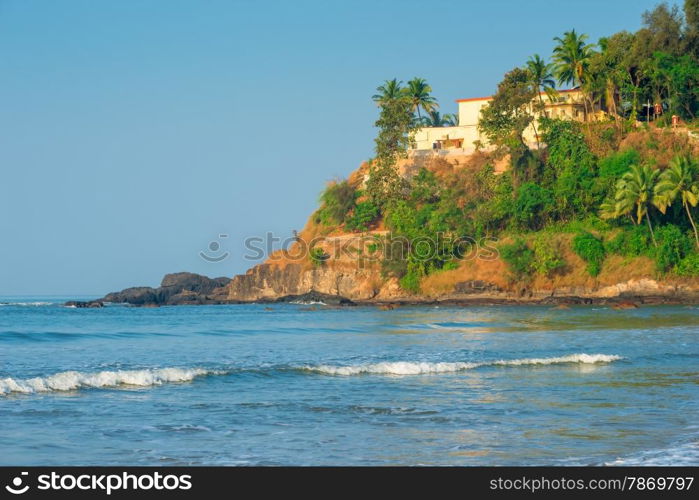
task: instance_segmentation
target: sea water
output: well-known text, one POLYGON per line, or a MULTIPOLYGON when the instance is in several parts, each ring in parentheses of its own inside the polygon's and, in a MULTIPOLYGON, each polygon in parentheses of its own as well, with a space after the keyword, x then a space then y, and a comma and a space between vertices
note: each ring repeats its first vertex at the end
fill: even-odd
POLYGON ((98 310, 63 307, 61 298, 4 298, 0 307, 0 465, 476 465, 699 464, 699 307, 649 307, 620 311, 594 305, 563 310, 542 306, 441 307, 405 307, 385 312, 372 307, 335 308, 300 304, 201 306, 146 308, 110 306, 98 310))

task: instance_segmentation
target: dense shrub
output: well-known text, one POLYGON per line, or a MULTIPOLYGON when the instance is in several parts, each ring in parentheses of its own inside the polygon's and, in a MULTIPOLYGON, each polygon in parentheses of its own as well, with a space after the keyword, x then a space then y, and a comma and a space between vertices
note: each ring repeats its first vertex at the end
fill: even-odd
POLYGON ((320 248, 316 247, 310 249, 309 256, 311 261, 314 265, 319 266, 325 263, 329 256, 320 248))
POLYGON ((605 257, 605 249, 602 241, 590 233, 584 232, 576 236, 572 242, 572 250, 587 263, 586 269, 591 276, 596 276, 600 273, 602 264, 605 257))
POLYGON ((317 212, 316 218, 316 222, 326 225, 338 225, 343 223, 347 215, 354 206, 357 193, 355 189, 346 181, 330 183, 320 197, 321 207, 317 212))
POLYGON ((413 270, 409 270, 399 281, 400 286, 405 290, 415 293, 420 293, 420 283, 421 279, 418 273, 413 270))
POLYGON ((553 197, 550 191, 532 182, 523 183, 518 189, 514 205, 514 211, 513 216, 518 225, 525 228, 536 229, 542 227, 546 220, 547 214, 551 209, 553 205, 553 197))
POLYGON ((563 269, 567 265, 564 260, 558 243, 552 238, 551 234, 545 233, 537 235, 533 242, 533 249, 535 257, 533 265, 535 271, 541 275, 549 276, 563 269))
POLYGON ((680 263, 686 255, 690 253, 693 247, 693 241, 677 226, 669 224, 664 226, 657 228, 655 232, 658 245, 654 252, 655 256, 656 270, 662 273, 668 272, 680 263))
POLYGON ((376 220, 379 214, 379 208, 369 201, 365 201, 359 203, 356 205, 352 214, 346 221, 346 226, 349 230, 356 231, 364 231, 368 230, 370 225, 376 220))
POLYGON ((632 257, 650 254, 653 245, 650 233, 646 225, 639 225, 622 231, 612 239, 605 243, 605 247, 608 253, 616 254, 627 257, 632 257))
POLYGON ((535 255, 533 250, 531 250, 523 239, 516 239, 513 243, 500 246, 500 255, 506 263, 514 279, 521 280, 531 275, 534 269, 535 255))
POLYGON ((699 276, 699 253, 693 252, 682 259, 676 266, 675 271, 677 275, 685 277, 694 277, 699 276))
POLYGON ((633 149, 627 149, 623 151, 613 153, 600 160, 598 166, 598 176, 595 182, 595 192, 601 199, 613 194, 615 184, 622 175, 630 169, 631 165, 640 164, 641 159, 639 153, 633 149))
POLYGON ((596 158, 589 148, 580 129, 580 124, 572 121, 541 118, 541 130, 543 134, 543 141, 548 145, 546 167, 542 182, 543 187, 549 188, 553 194, 556 212, 560 218, 579 217, 590 211, 596 206, 597 200, 592 189, 594 185, 596 173, 596 158))

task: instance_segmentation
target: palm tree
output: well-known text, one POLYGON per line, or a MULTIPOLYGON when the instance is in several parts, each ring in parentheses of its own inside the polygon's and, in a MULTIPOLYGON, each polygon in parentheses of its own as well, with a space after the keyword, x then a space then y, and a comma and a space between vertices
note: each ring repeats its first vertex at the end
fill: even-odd
POLYGON ((539 97, 540 104, 543 108, 544 104, 541 92, 546 93, 551 102, 556 96, 554 74, 554 64, 548 63, 537 54, 535 54, 526 62, 526 67, 530 75, 530 82, 532 87, 539 97))
POLYGON ((655 186, 654 194, 658 207, 663 214, 679 195, 690 222, 694 231, 697 247, 699 247, 699 235, 689 207, 696 207, 699 202, 699 179, 697 175, 699 164, 688 156, 677 156, 670 163, 669 167, 660 174, 659 181, 655 186))
POLYGON ((429 127, 434 127, 455 126, 458 122, 458 118, 454 115, 448 114, 442 115, 437 111, 432 111, 428 112, 428 116, 421 118, 419 122, 422 126, 429 127))
MULTIPOLYGON (((529 74, 530 84, 533 90, 539 98, 540 113, 544 112, 545 106, 541 92, 547 93, 550 103, 554 101, 556 93, 555 88, 555 82, 553 74, 553 65, 546 63, 537 53, 526 62, 526 68, 529 74)), ((539 139, 538 132, 534 124, 534 132, 536 137, 537 149, 539 148, 539 139)))
POLYGON ((618 204, 612 200, 605 200, 600 204, 599 214, 600 218, 606 220, 618 218, 620 216, 618 204))
MULTIPOLYGON (((562 37, 555 37, 554 39, 557 43, 553 51, 553 58, 555 65, 555 72, 558 79, 561 84, 584 87, 588 77, 588 68, 591 57, 593 53, 594 44, 585 44, 589 35, 583 34, 578 34, 573 30, 564 33, 562 37)), ((587 102, 585 102, 585 112, 587 115, 587 102)))
POLYGON ((379 106, 390 100, 395 99, 403 95, 404 95, 405 90, 402 86, 402 82, 395 79, 385 81, 383 85, 376 88, 378 94, 373 95, 372 98, 379 106))
POLYGON ((459 119, 458 114, 445 114, 444 117, 444 122, 445 126, 458 126, 459 124, 459 119))
POLYGON ((425 79, 415 77, 412 80, 408 81, 405 93, 411 101, 413 112, 417 112, 419 121, 421 119, 420 108, 421 108, 428 113, 439 107, 435 98, 430 95, 432 91, 431 87, 427 83, 425 79))
POLYGON ((632 165, 629 171, 625 173, 617 183, 615 196, 616 206, 616 214, 621 215, 629 213, 635 208, 636 214, 636 222, 640 224, 645 216, 649 228, 654 245, 658 247, 654 234, 651 221, 649 215, 649 208, 658 202, 654 198, 654 189, 659 173, 658 169, 647 166, 640 167, 637 165, 632 165))

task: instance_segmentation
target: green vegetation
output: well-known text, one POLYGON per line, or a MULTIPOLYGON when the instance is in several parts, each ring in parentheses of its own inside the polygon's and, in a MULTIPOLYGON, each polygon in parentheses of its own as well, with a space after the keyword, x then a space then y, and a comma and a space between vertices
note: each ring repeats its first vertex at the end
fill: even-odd
POLYGON ((587 270, 590 275, 594 277, 600 273, 602 264, 605 257, 605 250, 603 242, 590 233, 585 232, 576 236, 572 242, 572 248, 577 255, 587 262, 587 270))
POLYGON ((315 247, 310 249, 309 256, 312 263, 316 266, 320 266, 324 264, 328 258, 328 256, 321 248, 315 247))
POLYGON ((696 175, 699 170, 697 162, 688 156, 679 156, 672 161, 667 169, 660 174, 659 182, 654 187, 654 196, 657 201, 656 203, 663 215, 669 207, 679 198, 691 224, 694 234, 696 243, 699 248, 699 236, 696 225, 692 216, 690 207, 696 207, 699 202, 699 177, 696 175))
POLYGON ((350 231, 367 231, 381 220, 391 234, 384 243, 382 275, 396 277, 403 288, 418 293, 425 275, 454 268, 478 238, 497 237, 511 242, 497 247, 514 280, 528 280, 536 276, 552 277, 569 271, 564 255, 571 250, 586 262, 588 274, 598 277, 608 256, 617 255, 627 259, 646 257, 654 262, 657 275, 699 276, 699 233, 696 222, 699 199, 699 166, 694 145, 684 131, 672 130, 671 115, 677 115, 691 130, 699 127, 699 1, 686 0, 683 11, 663 3, 643 15, 643 27, 634 33, 623 31, 589 44, 587 35, 571 30, 554 39, 550 62, 538 54, 505 74, 488 106, 482 108, 479 129, 496 150, 482 154, 483 161, 467 167, 422 169, 415 176, 400 176, 395 164, 406 155, 418 126, 448 126, 457 123, 453 115, 441 115, 426 80, 416 77, 405 85, 397 79, 386 81, 372 98, 379 107, 375 155, 369 166, 369 178, 362 193, 342 182, 331 185, 322 196, 316 220, 325 225, 342 224, 350 231), (579 87, 583 94, 583 111, 588 120, 576 121, 540 116, 547 100, 563 99, 555 84, 579 87), (530 149, 523 137, 528 126, 533 126, 537 147, 530 149), (509 157, 510 168, 497 176, 492 165, 509 157))
POLYGON ((529 248, 526 242, 521 238, 516 240, 511 244, 502 245, 500 248, 501 256, 507 264, 514 279, 518 281, 524 280, 531 275, 535 267, 535 256, 534 251, 529 248))
POLYGON ((400 197, 406 189, 405 181, 399 176, 395 168, 397 159, 407 157, 407 151, 411 141, 411 135, 415 129, 415 121, 412 111, 414 102, 404 93, 400 93, 397 97, 391 99, 385 98, 381 101, 379 118, 374 125, 380 130, 375 140, 376 156, 370 167, 370 175, 367 185, 367 193, 372 203, 379 207, 386 207, 400 197))
POLYGON ((359 202, 354 208, 354 211, 351 217, 347 221, 346 228, 352 231, 367 231, 372 223, 376 220, 379 214, 379 208, 370 201, 359 202))
POLYGON ((326 225, 339 225, 344 223, 348 215, 355 205, 357 194, 356 190, 345 180, 340 182, 331 182, 320 197, 321 207, 316 213, 316 222, 326 225))
POLYGON ((538 274, 549 277, 564 270, 566 266, 566 262, 562 256, 562 250, 556 240, 551 237, 551 234, 545 233, 538 233, 533 241, 533 249, 535 257, 533 264, 533 268, 538 274))
POLYGON ((677 264, 676 271, 677 275, 684 277, 694 277, 699 276, 699 253, 692 253, 683 259, 677 264))

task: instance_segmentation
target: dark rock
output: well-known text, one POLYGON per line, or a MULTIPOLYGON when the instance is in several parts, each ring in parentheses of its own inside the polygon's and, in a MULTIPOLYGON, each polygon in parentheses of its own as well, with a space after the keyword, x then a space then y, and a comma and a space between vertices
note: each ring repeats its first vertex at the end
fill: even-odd
POLYGON ((498 286, 492 283, 486 281, 480 280, 470 280, 456 283, 453 290, 457 293, 466 294, 472 294, 490 292, 500 292, 501 290, 498 286))
POLYGON ((575 296, 550 296, 541 300, 541 304, 548 305, 589 305, 593 303, 593 299, 575 296))
POLYGON ((612 309, 619 310, 636 309, 639 307, 636 303, 629 301, 622 301, 612 305, 612 309))
POLYGON ((114 292, 106 295, 102 300, 105 302, 116 303, 126 303, 134 305, 139 305, 154 304, 158 303, 158 290, 151 287, 131 287, 118 292, 114 292))
POLYGON ((385 304, 381 304, 378 306, 379 310, 385 311, 388 310, 393 310, 400 306, 398 305, 400 304, 389 303, 385 304))
POLYGON ((64 305, 69 307, 84 308, 99 308, 104 307, 103 301, 98 300, 92 301, 67 301, 64 305))
POLYGON ((182 272, 164 275, 159 288, 146 287, 133 287, 106 295, 101 301, 113 303, 125 303, 138 306, 183 305, 196 305, 228 303, 227 296, 227 286, 230 281, 229 278, 221 277, 212 279, 195 273, 182 272))
POLYGON ((340 306, 351 306, 356 305, 353 301, 344 297, 337 295, 324 294, 319 292, 312 291, 308 293, 297 295, 287 295, 276 300, 276 302, 290 302, 304 304, 322 303, 327 305, 340 306))

